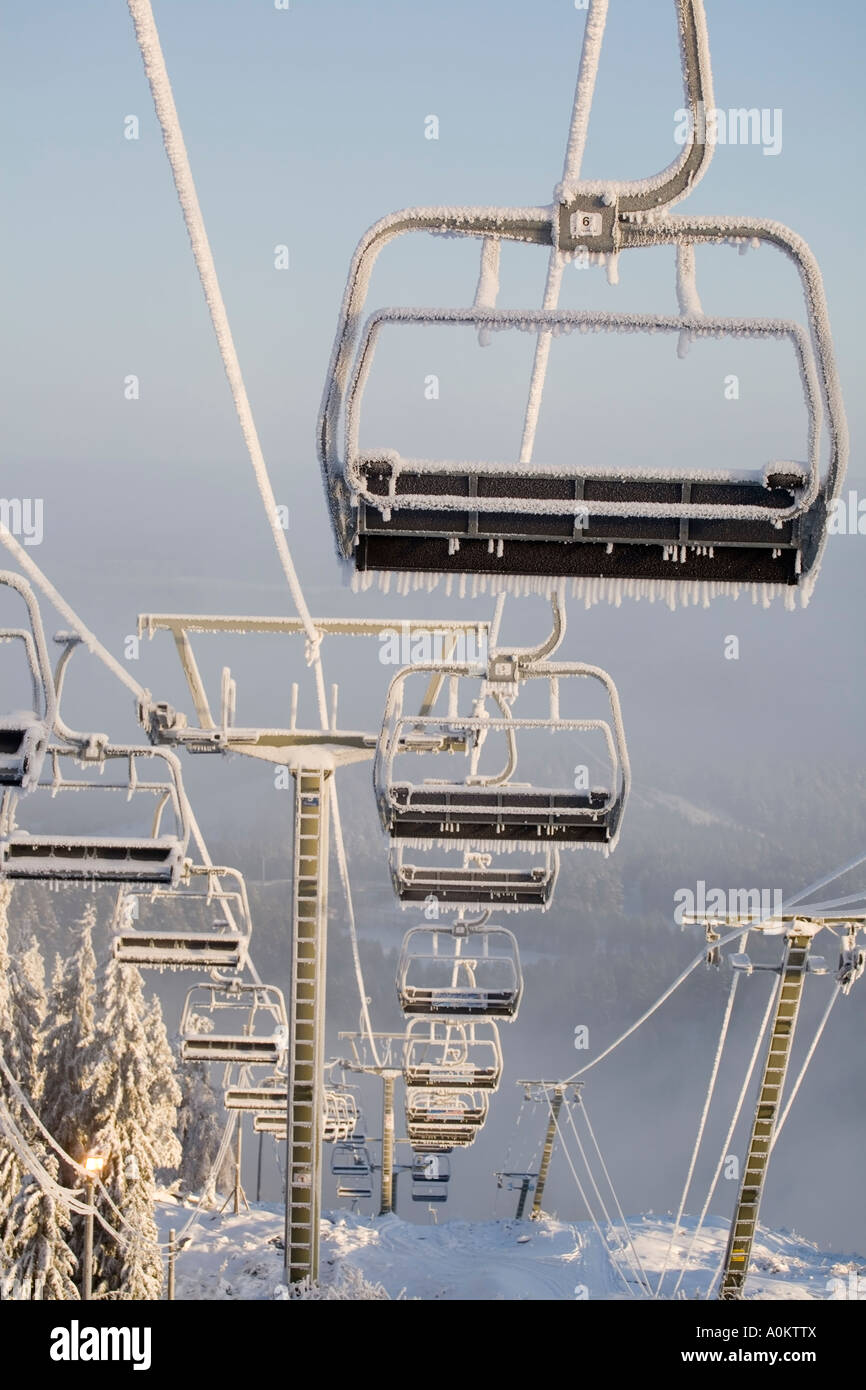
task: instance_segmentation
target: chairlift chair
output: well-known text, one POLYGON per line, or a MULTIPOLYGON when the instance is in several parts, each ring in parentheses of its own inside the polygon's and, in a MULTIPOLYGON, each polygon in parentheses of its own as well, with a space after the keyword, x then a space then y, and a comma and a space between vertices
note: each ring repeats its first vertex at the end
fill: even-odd
POLYGON ((473 850, 464 851, 461 864, 449 866, 407 863, 405 859, 403 842, 398 841, 391 845, 390 860, 392 883, 402 906, 435 904, 438 910, 491 906, 500 911, 514 911, 520 909, 547 909, 552 899, 559 868, 558 850, 545 850, 543 864, 520 867, 503 867, 499 858, 473 850))
POLYGON ((483 1091, 442 1089, 410 1088, 406 1092, 405 1107, 407 1130, 410 1135, 422 1131, 434 1135, 455 1131, 461 1133, 477 1131, 485 1124, 489 1110, 489 1095, 483 1091))
POLYGON ((29 791, 38 784, 49 742, 55 727, 57 708, 56 692, 38 606, 30 586, 20 576, 8 571, 0 571, 0 585, 13 589, 21 596, 28 610, 29 627, 25 629, 3 627, 0 631, 0 644, 21 644, 27 664, 32 694, 31 708, 0 713, 0 786, 16 788, 23 792, 29 791))
POLYGON ((228 1086, 224 1093, 224 1103, 227 1110, 282 1116, 284 1122, 287 1108, 287 1091, 285 1085, 260 1086, 242 1085, 228 1086))
POLYGON ((442 1087, 491 1091, 497 1089, 501 1078, 503 1062, 498 1029, 493 1021, 464 1021, 416 1017, 411 1019, 407 1027, 403 1053, 403 1080, 409 1088, 442 1087))
POLYGON ((253 1065, 266 1064, 276 1067, 281 1063, 288 1045, 288 1023, 282 991, 273 986, 233 981, 197 983, 187 992, 180 1028, 182 1061, 223 1062, 253 1065), (226 1015, 234 1026, 231 1031, 206 1031, 201 1024, 226 1015))
POLYGON ((517 1017, 523 989, 523 980, 516 937, 508 929, 496 926, 469 927, 459 923, 454 927, 413 927, 404 937, 398 964, 397 990, 400 1006, 405 1014, 463 1018, 498 1018, 512 1020, 517 1017))
MULTIPOLYGON (((127 776, 121 781, 74 779, 62 775, 61 762, 71 757, 83 764, 81 750, 50 746, 52 780, 39 783, 39 790, 50 791, 52 798, 67 791, 126 793, 127 801, 149 794, 157 799, 150 831, 148 836, 81 834, 76 831, 53 835, 17 827, 15 820, 15 794, 6 789, 0 814, 0 878, 63 882, 105 882, 178 886, 183 876, 190 824, 178 758, 168 750, 135 747, 101 746, 94 761, 101 774, 109 767, 126 764, 127 776), (140 761, 156 759, 167 772, 165 781, 142 781, 137 773, 140 761), (170 806, 175 821, 172 833, 163 833, 161 826, 165 808, 170 806)), ((28 807, 38 805, 38 798, 28 798, 28 807)))
POLYGON ((357 1175, 366 1176, 372 1172, 372 1164, 369 1152, 365 1145, 348 1141, 340 1141, 335 1143, 331 1153, 330 1170, 333 1175, 343 1177, 350 1175, 357 1175))
POLYGON ((397 673, 389 687, 383 724, 374 762, 374 785, 382 823, 392 839, 423 846, 433 841, 470 846, 476 850, 589 846, 611 852, 616 845, 630 784, 630 768, 617 690, 610 676, 600 668, 580 663, 538 662, 520 671, 519 681, 539 681, 547 687, 548 714, 538 719, 517 719, 493 682, 483 682, 473 715, 459 714, 459 681, 465 677, 477 682, 484 669, 471 665, 414 664, 397 673), (521 738, 538 729, 553 733, 563 748, 562 765, 573 766, 569 736, 600 734, 606 747, 608 786, 579 788, 573 783, 546 789, 513 781, 521 738), (491 732, 503 735, 508 750, 506 766, 487 775, 471 772, 461 779, 415 782, 397 776, 394 761, 399 757, 478 749, 491 732), (601 685, 607 698, 611 719, 562 719, 559 713, 561 686, 584 679, 601 685), (406 713, 403 704, 408 680, 419 675, 444 676, 449 682, 449 708, 445 715, 406 713), (485 700, 492 697, 501 709, 496 718, 486 713, 485 700))
POLYGON ((358 1173, 340 1178, 337 1184, 337 1196, 343 1198, 349 1198, 353 1200, 368 1199, 373 1196, 373 1188, 372 1175, 358 1173))
POLYGON ((254 1115, 253 1126, 254 1133, 272 1134, 277 1141, 286 1140, 287 1128, 285 1116, 281 1117, 272 1112, 267 1111, 254 1115))
POLYGON ((133 912, 123 910, 130 895, 120 892, 112 949, 115 958, 129 964, 160 969, 208 968, 231 971, 243 970, 246 961, 251 931, 251 920, 245 882, 239 871, 225 867, 190 865, 187 869, 187 884, 177 889, 155 889, 147 896, 150 902, 167 902, 182 907, 192 905, 214 913, 209 931, 171 931, 149 930, 134 926, 133 912), (204 888, 190 888, 189 881, 206 883, 204 888), (226 878, 234 886, 227 888, 222 885, 226 878))
POLYGON ((470 1147, 476 1140, 478 1129, 462 1125, 447 1126, 442 1124, 419 1124, 411 1125, 407 1124, 407 1137, 416 1152, 430 1152, 449 1153, 452 1149, 470 1147))
POLYGON ((764 218, 674 215, 669 208, 689 194, 710 163, 714 143, 702 133, 714 102, 703 0, 676 0, 686 104, 692 131, 677 161, 657 176, 635 182, 582 182, 569 171, 570 145, 563 179, 548 207, 416 207, 386 216, 365 234, 354 255, 340 314, 319 418, 318 454, 339 552, 364 582, 375 572, 395 572, 419 582, 446 574, 535 588, 570 577, 587 600, 656 593, 697 601, 745 587, 766 600, 781 592, 790 605, 798 587, 806 602, 820 562, 832 503, 839 495, 847 465, 848 437, 820 270, 808 246, 790 230, 764 218), (384 326, 410 323, 423 326, 458 325, 488 338, 492 331, 528 330, 545 339, 567 332, 667 333, 680 341, 708 336, 788 339, 798 360, 809 421, 802 461, 772 460, 750 468, 694 468, 685 474, 668 470, 664 453, 656 466, 607 469, 581 449, 545 468, 532 461, 532 448, 544 374, 532 380, 520 457, 460 463, 452 458, 404 458, 388 444, 368 450, 360 447, 360 409, 379 337, 384 326), (579 256, 615 267, 624 252, 664 245, 675 248, 682 267, 698 245, 767 245, 793 261, 803 285, 810 335, 786 321, 704 317, 691 281, 679 280, 681 312, 678 316, 496 307, 499 250, 504 241, 547 247, 552 267, 579 256), (473 239, 481 245, 481 273, 474 307, 378 309, 364 319, 371 272, 381 249, 397 238, 418 232, 473 239), (819 465, 822 416, 826 417, 830 443, 826 471, 819 465))
POLYGON ((411 1172, 411 1198, 413 1202, 418 1202, 439 1204, 445 1202, 448 1196, 450 1176, 450 1165, 447 1157, 434 1154, 420 1154, 413 1157, 411 1172))
POLYGON ((325 1090, 323 1098, 322 1136, 323 1142, 331 1143, 351 1139, 358 1119, 357 1103, 352 1092, 334 1088, 325 1090))

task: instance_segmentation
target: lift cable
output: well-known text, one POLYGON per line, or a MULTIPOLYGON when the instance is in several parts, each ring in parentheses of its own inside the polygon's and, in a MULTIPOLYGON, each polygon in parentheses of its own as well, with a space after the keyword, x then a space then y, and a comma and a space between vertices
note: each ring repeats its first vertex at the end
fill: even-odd
MULTIPOLYGON (((190 165, 150 0, 127 0, 137 40, 194 257, 241 428, 255 476, 258 490, 295 607, 308 639, 307 659, 314 669, 320 725, 324 731, 330 726, 320 649, 321 633, 316 629, 306 603, 285 533, 279 521, 276 501, 243 378, 190 165)), ((349 908, 349 927, 362 1013, 374 1055, 375 1047, 362 972, 335 785, 330 796, 335 841, 343 884, 349 908)))
POLYGON ((588 1213, 604 1249, 608 1255, 611 1265, 625 1286, 630 1297, 634 1298, 636 1294, 624 1272, 616 1260, 587 1197, 568 1149, 554 1109, 549 1089, 546 1085, 542 1084, 542 1089, 549 1108, 550 1116, 567 1162, 582 1201, 588 1213))
MULTIPOLYGON (((650 1298, 652 1290, 637 1253, 628 1224, 623 1221, 628 1243, 622 1243, 622 1238, 616 1230, 608 1208, 600 1190, 576 1126, 573 1112, 574 1108, 566 1097, 565 1108, 580 1155, 610 1234, 614 1241, 620 1242, 619 1247, 626 1256, 638 1283, 650 1298)), ((579 1100, 578 1107, 583 1103, 579 1100)))
POLYGON ((759 1027, 754 1048, 747 1067, 745 1076, 728 1130, 724 1138, 717 1164, 686 1255, 676 1282, 672 1291, 671 1298, 675 1298, 691 1258, 730 1149, 730 1144, 736 1129, 766 1034, 777 998, 779 986, 778 982, 773 981, 765 1011, 759 1027))
MULTIPOLYGON (((613 1052, 621 1043, 625 1041, 665 1003, 675 991, 706 958, 706 951, 702 950, 651 1007, 601 1053, 565 1080, 571 1082, 579 1078, 613 1052)), ((820 888, 866 862, 866 854, 861 854, 845 865, 811 884, 783 903, 783 911, 791 908, 820 888)), ((722 937, 715 945, 719 950, 741 935, 742 927, 738 928, 722 937)), ((754 930, 768 916, 752 924, 754 930)))
MULTIPOLYGON (((664 1257, 654 1297, 659 1298, 673 1248, 680 1231, 683 1214, 705 1132, 708 1117, 719 1073, 722 1058, 728 1034, 740 976, 738 972, 733 972, 712 1068, 691 1157, 682 1192, 673 1230, 664 1257)), ((739 950, 745 953, 749 932, 743 932, 739 944, 739 950)))
MULTIPOLYGON (((643 1282, 647 1286, 647 1291, 651 1294, 649 1280, 639 1256, 634 1238, 624 1213, 589 1117, 585 1100, 582 1094, 580 1104, 584 1121, 603 1173, 611 1192, 617 1213, 627 1236, 635 1257, 643 1282)), ((568 1114, 571 1118, 571 1109, 568 1114)))

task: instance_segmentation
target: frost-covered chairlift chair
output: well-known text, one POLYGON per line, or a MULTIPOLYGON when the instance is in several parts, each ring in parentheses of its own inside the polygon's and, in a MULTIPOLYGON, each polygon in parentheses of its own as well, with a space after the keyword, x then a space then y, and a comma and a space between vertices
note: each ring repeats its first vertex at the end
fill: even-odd
POLYGON ((487 1093, 478 1091, 411 1089, 406 1092, 405 1108, 407 1131, 410 1135, 422 1131, 432 1136, 453 1132, 476 1133, 485 1124, 489 1111, 489 1097, 487 1093))
POLYGON ((414 1017, 407 1026, 403 1054, 403 1081, 408 1088, 451 1088, 494 1091, 498 1088, 502 1073, 503 1061, 498 1028, 493 1021, 464 1021, 414 1017))
POLYGON ((224 1105, 227 1110, 249 1112, 256 1114, 271 1114, 279 1116, 285 1121, 287 1102, 287 1089, 284 1075, 276 1074, 268 1084, 254 1085, 239 1082, 226 1087, 224 1093, 224 1105))
POLYGON ((330 1172, 337 1177, 337 1196, 355 1201, 361 1199, 370 1199, 373 1195, 373 1166, 369 1152, 363 1144, 337 1141, 331 1153, 330 1172))
POLYGON ((397 842, 390 847, 389 862, 393 887, 402 906, 426 904, 434 900, 438 908, 455 909, 489 906, 503 912, 523 909, 546 909, 552 900, 559 869, 559 850, 546 849, 541 864, 512 867, 501 864, 501 858, 475 850, 464 850, 461 864, 445 865, 414 864, 406 861, 404 844, 397 842))
POLYGON ((470 1019, 483 1018, 515 1020, 524 988, 516 937, 508 929, 497 926, 477 925, 460 920, 452 926, 414 927, 407 932, 402 943, 397 972, 397 991, 400 1007, 407 1016, 419 1015, 470 1019))
POLYGON ((372 1171, 372 1164, 369 1152, 365 1145, 348 1141, 336 1141, 331 1153, 330 1170, 333 1175, 340 1177, 352 1176, 369 1177, 372 1171))
MULTIPOLYGON (((146 747, 100 745, 95 759, 84 759, 81 750, 50 745, 51 781, 42 780, 38 790, 55 796, 73 791, 93 795, 99 792, 125 793, 128 802, 149 795, 157 799, 149 835, 103 835, 78 833, 79 817, 71 821, 77 828, 58 835, 28 830, 16 826, 16 793, 7 788, 0 809, 0 878, 35 880, 49 882, 107 882, 133 884, 177 886, 184 876, 190 824, 179 759, 171 751, 146 747), (122 781, 75 779, 62 775, 61 762, 72 758, 82 766, 96 766, 102 775, 108 766, 126 765, 126 775, 122 781), (137 765, 155 761, 166 769, 166 781, 141 780, 137 765), (162 817, 169 806, 175 819, 172 833, 162 832, 162 817)), ((38 797, 27 798, 30 809, 38 805, 38 797)))
POLYGON ((32 692, 31 708, 27 710, 9 710, 0 712, 0 786, 17 788, 24 792, 32 790, 38 783, 48 746, 55 729, 57 710, 57 699, 39 609, 29 584, 14 572, 0 571, 0 585, 17 591, 26 606, 29 620, 29 628, 0 628, 0 643, 21 643, 28 666, 32 692))
POLYGON ((139 900, 122 891, 119 900, 112 948, 115 959, 145 968, 241 971, 246 963, 251 935, 251 917, 244 878, 238 870, 222 866, 188 865, 185 885, 173 890, 154 889, 148 896, 148 902, 172 902, 179 908, 192 906, 216 913, 209 930, 181 931, 151 930, 135 925, 139 900), (190 882, 204 880, 204 888, 189 887, 190 882), (228 880, 232 887, 223 887, 223 880, 228 880))
POLYGON ((277 1141, 286 1140, 286 1117, 278 1115, 274 1112, 268 1111, 254 1115, 253 1128, 255 1133, 271 1134, 277 1141))
POLYGON ((190 988, 186 995, 180 1028, 182 1061, 221 1062, 280 1067, 288 1045, 288 1025, 284 998, 281 990, 273 986, 235 981, 230 983, 218 982, 200 982, 190 988), (227 1014, 234 1027, 217 1031, 219 1019, 227 1014), (202 1028, 203 1020, 213 1025, 213 1031, 202 1028))
POLYGON ((443 1203, 447 1200, 451 1173, 448 1157, 434 1154, 416 1154, 413 1158, 411 1170, 411 1198, 413 1202, 435 1203, 443 1203))
POLYGON ((531 208, 411 208, 386 217, 367 232, 354 254, 337 328, 318 425, 318 453, 339 551, 365 583, 373 572, 399 572, 406 581, 454 574, 537 588, 567 576, 587 602, 660 592, 670 600, 698 601, 746 587, 766 602, 780 592, 791 607, 797 588, 806 603, 818 570, 827 532, 828 509, 840 491, 847 463, 848 437, 820 269, 805 241, 781 224, 760 218, 675 215, 668 210, 690 193, 710 163, 714 144, 706 136, 706 112, 714 109, 706 21, 702 0, 676 0, 690 138, 675 163, 654 178, 633 182, 579 182, 582 142, 600 46, 599 23, 590 10, 577 96, 564 176, 550 206, 531 208), (531 460, 547 360, 542 347, 556 334, 571 332, 669 333, 681 340, 711 336, 790 340, 799 363, 810 425, 802 461, 771 460, 756 468, 668 470, 664 450, 658 466, 609 468, 574 456, 544 468, 531 460), (487 337, 493 330, 525 329, 540 336, 519 459, 467 462, 445 459, 405 459, 389 446, 364 451, 359 446, 360 408, 379 334, 384 324, 460 325, 487 337), (418 232, 478 239, 483 247, 476 304, 458 309, 379 309, 363 320, 370 278, 379 251, 398 236, 418 232), (694 278, 694 247, 700 244, 767 245, 782 251, 796 266, 804 292, 810 334, 783 320, 711 318, 702 315, 694 278), (561 266, 577 255, 608 263, 610 275, 625 251, 663 245, 677 248, 679 316, 556 310, 561 266), (550 247, 546 309, 496 310, 498 254, 503 241, 550 247), (829 432, 829 460, 822 476, 820 460, 822 413, 829 432))
POLYGON ((630 785, 630 768, 617 690, 610 676, 599 668, 580 663, 540 662, 494 676, 495 658, 486 671, 472 664, 418 665, 405 668, 394 677, 388 691, 383 725, 374 761, 374 785, 382 823, 392 838, 419 845, 454 842, 478 851, 508 847, 538 848, 593 846, 609 853, 615 848, 630 785), (514 782, 520 737, 532 730, 549 730, 565 742, 568 735, 599 733, 606 743, 610 778, 609 786, 580 789, 573 784, 545 789, 514 782), (509 749, 505 768, 487 776, 473 772, 463 780, 414 782, 397 778, 393 764, 398 754, 475 753, 490 733, 502 733, 509 749), (583 678, 600 684, 606 693, 612 719, 564 719, 560 717, 560 686, 583 678), (444 674, 449 684, 449 707, 446 715, 405 713, 404 698, 407 680, 419 674, 444 674), (519 681, 544 681, 548 687, 548 715, 534 719, 514 718, 508 697, 515 693, 519 681), (476 714, 459 714, 459 680, 484 677, 476 714), (483 706, 488 695, 498 704, 501 714, 492 718, 483 706))

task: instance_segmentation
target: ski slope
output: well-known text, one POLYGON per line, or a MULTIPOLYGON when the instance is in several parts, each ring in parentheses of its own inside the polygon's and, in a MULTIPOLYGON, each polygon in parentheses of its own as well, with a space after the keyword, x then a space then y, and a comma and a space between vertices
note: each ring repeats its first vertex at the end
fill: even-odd
MULTIPOLYGON (((537 1222, 507 1220, 476 1223, 441 1220, 440 1224, 418 1225, 395 1217, 371 1218, 340 1211, 322 1217, 321 1282, 333 1284, 352 1271, 381 1286, 390 1298, 451 1301, 588 1300, 628 1300, 642 1296, 634 1274, 620 1256, 627 1283, 614 1271, 601 1239, 590 1223, 567 1223, 550 1217, 537 1222)), ((257 1205, 239 1216, 202 1211, 190 1245, 178 1256, 176 1298, 184 1300, 273 1300, 283 1282, 283 1214, 277 1206, 257 1205)), ((746 1297, 764 1300, 825 1300, 850 1297, 852 1285, 866 1301, 866 1258, 826 1253, 792 1233, 759 1229, 746 1297)), ((679 1295, 702 1300, 720 1264, 727 1236, 727 1224, 713 1217, 702 1230, 679 1295)), ((673 1218, 648 1215, 629 1220, 640 1262, 655 1290, 672 1232, 673 1218)), ((193 1210, 163 1194, 156 1210, 163 1241, 171 1228, 181 1231, 193 1210)), ((696 1223, 687 1219, 674 1247, 662 1297, 670 1297, 696 1223)))

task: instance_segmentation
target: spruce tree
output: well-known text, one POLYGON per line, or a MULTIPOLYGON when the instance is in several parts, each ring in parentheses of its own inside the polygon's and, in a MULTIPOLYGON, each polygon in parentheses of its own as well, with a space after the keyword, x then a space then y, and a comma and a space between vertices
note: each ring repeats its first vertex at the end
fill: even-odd
POLYGON ((177 1135, 178 1109, 183 1097, 178 1080, 175 1057, 168 1039, 159 998, 154 995, 145 1019, 145 1030, 148 1042, 153 1075, 150 1098, 153 1109, 152 1135, 155 1165, 162 1170, 175 1170, 181 1162, 182 1149, 177 1135))
MULTIPOLYGON (((94 1289, 103 1297, 128 1300, 158 1300, 162 1287, 162 1259, 155 1246, 159 1237, 153 1215, 155 1192, 154 1171, 165 1151, 165 1101, 154 1103, 154 1093, 163 1085, 154 1070, 141 975, 137 968, 112 959, 106 970, 100 999, 101 1007, 91 1052, 93 1082, 90 1097, 95 1119, 94 1145, 108 1157, 102 1178, 110 1197, 138 1238, 119 1242, 103 1229, 96 1232, 94 1254, 94 1289)), ((117 1227, 119 1218, 97 1194, 97 1205, 104 1204, 106 1217, 117 1227)))
MULTIPOLYGON (((66 962, 57 959, 50 989, 41 1058, 43 1089, 40 1117, 44 1125, 70 1157, 79 1162, 93 1142, 95 1119, 91 1103, 91 1054, 95 1029, 95 989, 96 959, 93 951, 92 936, 97 914, 91 902, 76 927, 80 937, 78 949, 66 962)), ((62 1182, 75 1188, 80 1182, 80 1175, 61 1163, 62 1182)))

